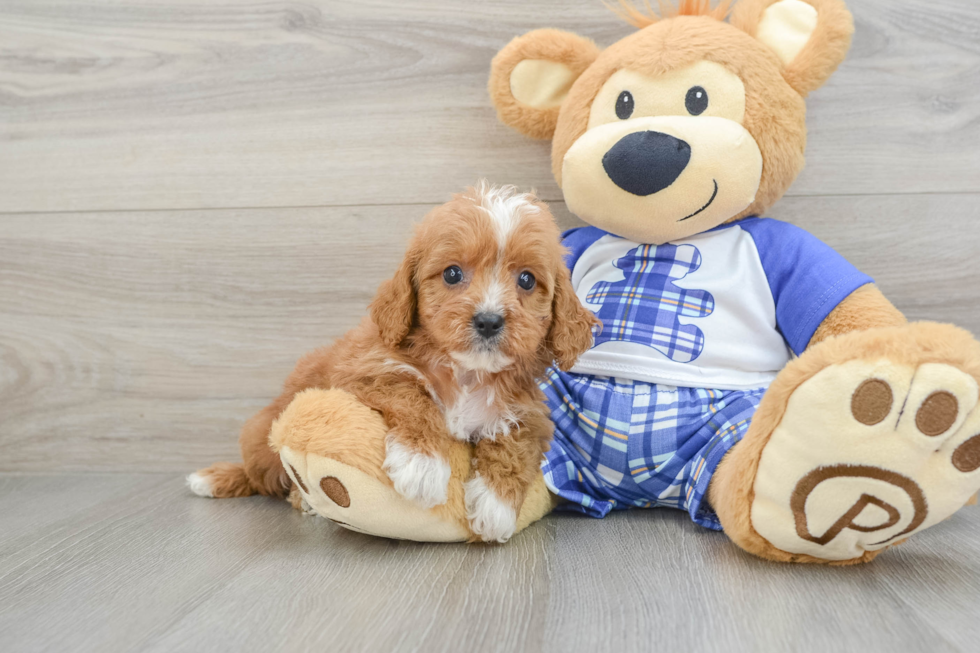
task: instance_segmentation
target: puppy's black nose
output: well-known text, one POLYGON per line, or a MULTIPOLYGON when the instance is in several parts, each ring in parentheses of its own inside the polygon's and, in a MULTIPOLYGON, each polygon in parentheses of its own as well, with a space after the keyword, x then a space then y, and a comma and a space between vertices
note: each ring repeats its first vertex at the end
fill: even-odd
POLYGON ((496 336, 504 326, 504 318, 501 314, 483 312, 475 315, 473 319, 473 324, 475 329, 482 339, 490 339, 496 336))
POLYGON ((674 182, 688 165, 691 155, 691 149, 688 143, 667 134, 651 131, 629 133, 621 139, 603 156, 603 166, 608 176, 617 186, 630 193, 640 196, 648 196, 666 188, 674 182))

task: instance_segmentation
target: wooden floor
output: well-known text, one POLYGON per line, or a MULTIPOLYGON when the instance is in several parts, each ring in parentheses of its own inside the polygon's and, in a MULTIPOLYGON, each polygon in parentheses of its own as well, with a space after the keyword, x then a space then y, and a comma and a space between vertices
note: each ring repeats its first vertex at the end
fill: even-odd
MULTIPOLYGON (((297 356, 354 326, 380 281, 394 270, 412 224, 432 206, 481 177, 538 190, 566 226, 574 224, 550 175, 548 144, 524 139, 496 122, 485 88, 490 57, 513 36, 542 25, 574 30, 606 45, 631 32, 594 0, 283 0, 161 0, 151 3, 104 0, 0 0, 0 651, 211 650, 639 650, 978 650, 980 646, 980 509, 970 508, 862 569, 813 569, 760 563, 673 511, 637 512, 600 521, 553 515, 503 547, 427 546, 368 539, 262 499, 217 502, 193 498, 181 485, 180 475, 217 460, 238 458, 236 435, 243 421, 272 397, 297 356)), ((980 334, 980 4, 974 0, 850 0, 857 30, 851 55, 828 85, 809 97, 808 167, 771 215, 805 227, 847 255, 911 318, 954 322, 980 334)))
POLYGON ((881 651, 977 651, 980 634, 980 519, 963 511, 868 566, 844 569, 792 566, 758 561, 735 548, 720 534, 706 532, 678 510, 650 510, 616 514, 603 521, 553 514, 501 546, 427 545, 383 540, 347 531, 321 518, 306 517, 270 499, 194 500, 172 474, 56 475, 0 476, 0 640, 5 651, 365 651, 726 651, 881 651))

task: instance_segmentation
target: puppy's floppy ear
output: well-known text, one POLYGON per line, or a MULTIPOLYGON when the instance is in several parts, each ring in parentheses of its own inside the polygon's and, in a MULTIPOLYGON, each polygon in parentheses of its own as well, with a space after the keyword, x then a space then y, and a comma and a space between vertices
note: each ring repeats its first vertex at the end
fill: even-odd
POLYGON ((823 85, 844 59, 850 45, 854 29, 852 17, 842 0, 740 0, 735 6, 730 19, 731 24, 757 39, 773 51, 783 64, 783 77, 803 97, 823 85))
POLYGON ((488 89, 500 120, 524 135, 539 139, 550 139, 554 133, 561 105, 573 83, 597 58, 600 50, 591 40, 568 32, 554 29, 539 29, 514 39, 495 56, 492 62, 488 89))
POLYGON ((392 278, 382 283, 370 307, 371 317, 379 329, 380 335, 385 345, 392 348, 399 346, 406 338, 415 322, 417 309, 417 293, 415 277, 416 271, 421 254, 417 238, 413 238, 406 256, 392 278))
POLYGON ((556 274, 555 288, 552 309, 552 320, 547 339, 547 343, 559 368, 566 371, 570 369, 581 355, 593 346, 593 326, 602 325, 592 312, 582 305, 574 291, 567 267, 563 263, 556 274))

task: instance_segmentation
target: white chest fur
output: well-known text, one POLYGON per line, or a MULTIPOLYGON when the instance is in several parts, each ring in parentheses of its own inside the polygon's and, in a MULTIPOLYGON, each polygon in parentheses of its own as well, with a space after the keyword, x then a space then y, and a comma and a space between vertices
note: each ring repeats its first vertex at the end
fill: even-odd
POLYGON ((463 387, 451 405, 447 406, 445 414, 448 429, 453 436, 459 440, 476 442, 486 438, 493 440, 499 435, 507 436, 517 423, 516 417, 512 411, 500 408, 496 399, 494 390, 492 386, 463 387))

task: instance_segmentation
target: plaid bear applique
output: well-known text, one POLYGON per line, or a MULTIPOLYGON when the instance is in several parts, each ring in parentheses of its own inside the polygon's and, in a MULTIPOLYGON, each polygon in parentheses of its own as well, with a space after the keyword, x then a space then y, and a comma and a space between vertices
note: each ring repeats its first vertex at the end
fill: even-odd
POLYGON ((704 347, 704 334, 697 326, 680 324, 678 317, 700 318, 710 315, 714 309, 714 298, 709 292, 701 290, 687 290, 676 286, 674 282, 697 270, 701 264, 701 254, 694 245, 663 245, 641 245, 614 262, 614 266, 624 271, 626 277, 621 281, 611 282, 605 281, 595 284, 586 297, 586 303, 600 305, 597 314, 603 325, 601 331, 595 335, 595 346, 608 341, 624 341, 636 343, 655 349, 673 361, 687 363, 697 359, 704 347))

